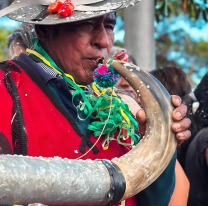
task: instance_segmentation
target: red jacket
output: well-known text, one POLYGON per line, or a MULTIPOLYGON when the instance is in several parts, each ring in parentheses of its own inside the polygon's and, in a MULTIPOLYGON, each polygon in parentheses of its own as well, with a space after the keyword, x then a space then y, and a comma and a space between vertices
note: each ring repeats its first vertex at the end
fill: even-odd
MULTIPOLYGON (((11 68, 11 74, 12 78, 15 83, 20 100, 23 118, 23 122, 25 129, 27 151, 27 155, 32 156, 52 157, 57 156, 64 158, 74 159, 79 157, 84 154, 79 152, 79 147, 82 139, 80 136, 81 134, 73 119, 62 110, 61 106, 55 98, 49 88, 48 88, 43 84, 32 76, 27 68, 24 69, 18 66, 20 72, 11 68)), ((14 141, 12 141, 12 127, 11 122, 16 110, 13 108, 14 100, 8 90, 4 81, 5 77, 5 71, 0 70, 0 120, 0 130, 8 140, 13 150, 14 148, 14 141)), ((91 151, 81 159, 111 159, 115 157, 119 157, 129 151, 126 147, 119 145, 116 141, 112 141, 108 150, 103 150, 101 145, 102 139, 96 145, 99 149, 99 153, 95 154, 91 151)), ((136 204, 131 198, 128 205, 126 201, 126 206, 132 206, 136 204)), ((90 139, 93 143, 98 139, 92 135, 90 139)), ((19 147, 18 143, 15 147, 19 147)))

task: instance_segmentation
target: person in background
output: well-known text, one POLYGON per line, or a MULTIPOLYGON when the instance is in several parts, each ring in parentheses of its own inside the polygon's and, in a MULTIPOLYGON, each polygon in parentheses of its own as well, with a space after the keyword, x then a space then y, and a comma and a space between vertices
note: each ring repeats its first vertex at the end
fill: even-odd
POLYGON ((195 113, 195 117, 201 129, 197 134, 189 146, 187 152, 185 163, 185 171, 190 182, 190 192, 188 200, 188 206, 207 206, 208 202, 208 72, 203 78, 199 84, 194 92, 199 102, 199 107, 195 113))
POLYGON ((20 27, 15 30, 14 31, 8 38, 7 47, 8 45, 10 59, 16 59, 20 54, 21 53, 26 53, 26 49, 31 47, 33 43, 32 44, 32 39, 37 36, 36 35, 35 33, 34 26, 31 24, 27 23, 23 23, 20 27))
POLYGON ((160 81, 169 93, 171 95, 175 94, 181 97, 182 101, 187 107, 188 111, 186 116, 190 119, 191 119, 191 127, 190 125, 191 136, 188 140, 184 141, 184 143, 177 148, 177 158, 183 169, 184 169, 185 165, 185 159, 187 150, 190 143, 192 141, 196 134, 199 130, 199 126, 195 118, 195 115, 193 111, 193 103, 197 101, 197 100, 194 94, 191 90, 191 86, 187 79, 186 74, 182 71, 184 70, 174 67, 164 67, 164 68, 151 71, 150 73, 160 81))

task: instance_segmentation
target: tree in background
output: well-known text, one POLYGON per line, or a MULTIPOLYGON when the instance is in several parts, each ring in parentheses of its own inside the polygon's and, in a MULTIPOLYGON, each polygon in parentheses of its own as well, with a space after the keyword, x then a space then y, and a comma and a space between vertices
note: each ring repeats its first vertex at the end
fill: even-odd
MULTIPOLYGON (((183 69, 186 73, 193 87, 194 87, 198 84, 200 80, 208 70, 208 25, 207 21, 208 5, 208 1, 202 0, 192 1, 194 0, 186 0, 182 1, 174 0, 155 0, 155 6, 154 37, 156 45, 156 50, 151 52, 155 52, 156 60, 156 68, 160 68, 164 66, 176 66, 183 69)), ((121 20, 125 21, 123 15, 121 11, 118 22, 119 24, 117 33, 121 35, 123 30, 124 32, 125 24, 121 20)), ((122 38, 116 38, 116 45, 125 45, 122 38)), ((141 32, 132 27, 134 36, 127 37, 133 41, 134 41, 136 32, 141 32)), ((143 35, 141 39, 137 39, 138 42, 144 42, 145 35, 143 35)), ((141 16, 145 27, 145 23, 148 19, 143 18, 141 16)), ((148 54, 147 58, 152 58, 152 54, 148 54)), ((141 66, 139 61, 136 62, 141 66)), ((132 15, 130 11, 128 15, 132 15)), ((126 33, 130 31, 127 29, 126 33)), ((154 1, 151 2, 154 4, 154 1)), ((145 12, 149 12, 145 10, 145 12)), ((140 50, 142 51, 142 47, 140 50)))
POLYGON ((195 18, 193 19, 198 20, 200 17, 201 14, 203 18, 207 23, 208 19, 207 17, 208 13, 208 1, 206 0, 179 0, 181 1, 175 0, 155 0, 155 4, 156 10, 155 15, 158 21, 160 17, 161 16, 166 17, 173 14, 178 16, 181 12, 183 10, 184 15, 188 14, 190 18, 195 18))
POLYGON ((170 1, 164 0, 158 0, 156 5, 155 20, 155 29, 156 48, 157 69, 164 66, 176 66, 183 69, 185 71, 192 86, 195 87, 208 70, 208 35, 207 37, 208 27, 207 17, 208 11, 208 1, 204 0, 190 0, 178 1, 174 0, 170 1))
MULTIPOLYGON (((14 21, 9 20, 7 17, 3 17, 1 18, 0 19, 0 61, 4 61, 9 59, 8 49, 7 46, 7 41, 8 37, 13 30, 17 28, 18 24, 19 26, 20 24, 14 21)), ((0 0, 0 9, 2 9, 13 2, 13 0, 0 0)))
POLYGON ((5 28, 1 28, 0 26, 0 61, 3 61, 9 59, 9 56, 7 46, 7 39, 10 33, 10 31, 5 28))

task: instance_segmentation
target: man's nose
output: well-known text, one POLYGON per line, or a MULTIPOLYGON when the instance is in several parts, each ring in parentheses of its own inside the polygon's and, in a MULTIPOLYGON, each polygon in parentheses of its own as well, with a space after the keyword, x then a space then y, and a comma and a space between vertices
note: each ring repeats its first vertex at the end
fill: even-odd
POLYGON ((93 36, 92 41, 92 45, 97 47, 98 49, 107 48, 109 47, 110 43, 110 37, 108 35, 106 30, 104 26, 100 26, 100 27, 95 30, 94 29, 94 34, 91 36, 93 36))

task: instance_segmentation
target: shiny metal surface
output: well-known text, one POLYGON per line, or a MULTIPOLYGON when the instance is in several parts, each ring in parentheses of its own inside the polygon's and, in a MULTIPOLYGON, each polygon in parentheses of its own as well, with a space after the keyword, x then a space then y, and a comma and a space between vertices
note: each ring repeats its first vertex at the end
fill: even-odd
POLYGON ((38 202, 48 205, 88 205, 105 205, 109 202, 108 193, 110 186, 110 182, 109 175, 107 170, 101 161, 84 160, 73 160, 57 158, 28 157, 13 155, 0 155, 0 205, 27 204, 38 202))

